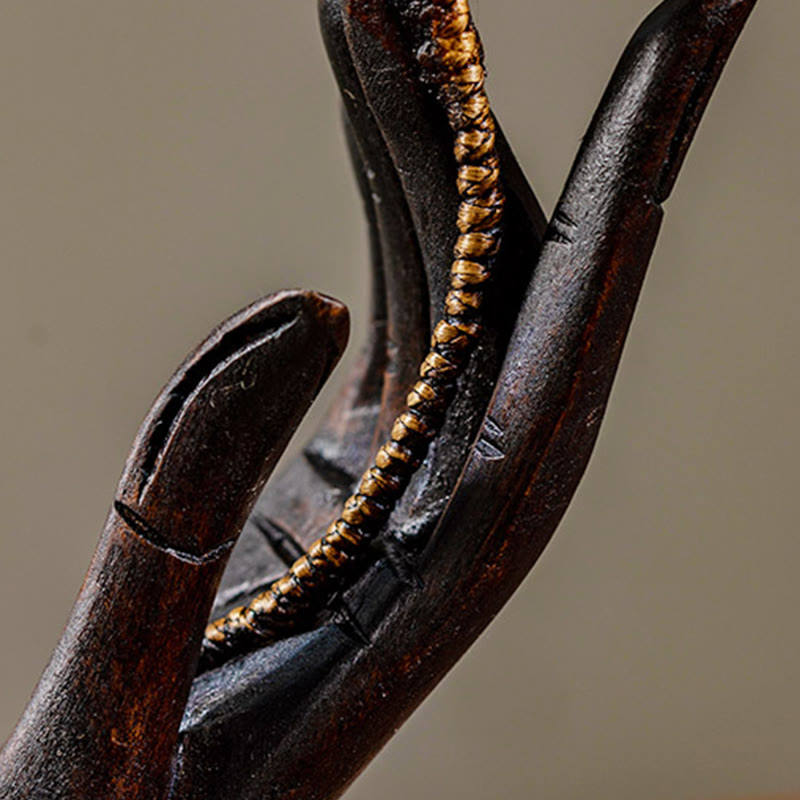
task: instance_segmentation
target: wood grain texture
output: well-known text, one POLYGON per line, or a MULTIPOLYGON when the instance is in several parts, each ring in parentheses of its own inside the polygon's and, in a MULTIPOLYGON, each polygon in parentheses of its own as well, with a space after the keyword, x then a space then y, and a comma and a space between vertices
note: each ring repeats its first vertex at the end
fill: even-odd
POLYGON ((254 502, 297 424, 345 347, 348 328, 347 312, 340 304, 313 293, 287 292, 254 304, 220 326, 184 363, 162 392, 142 426, 121 479, 117 495, 78 600, 64 634, 17 729, 0 755, 0 798, 161 798, 167 795, 172 780, 179 725, 196 667, 201 637, 218 584, 233 545, 254 502), (294 358, 299 349, 305 355, 301 365, 294 358))
MULTIPOLYGON (((1 796, 98 796, 169 796, 175 798, 336 797, 474 641, 538 558, 564 513, 589 459, 668 194, 714 84, 754 2, 668 0, 646 21, 619 63, 545 236, 540 211, 506 145, 501 142, 501 163, 510 204, 492 333, 465 381, 458 406, 406 499, 390 522, 392 537, 359 583, 332 603, 322 625, 195 679, 177 739, 174 726, 183 709, 201 622, 219 573, 188 581, 203 600, 187 612, 170 663, 139 644, 136 619, 114 639, 121 652, 154 659, 139 684, 117 685, 126 724, 101 723, 98 714, 66 701, 87 685, 102 698, 110 686, 100 680, 84 684, 102 647, 100 638, 88 649, 69 637, 61 653, 82 663, 62 668, 58 655, 7 754, 1 796), (104 731, 133 731, 134 736, 92 734, 91 742, 77 745, 89 722, 104 731), (135 745, 118 763, 102 749, 116 740, 135 745), (172 700, 140 703, 174 681, 172 700), (151 744, 147 772, 141 752, 151 744), (164 730, 145 735, 161 719, 164 730)), ((397 410, 399 373, 417 363, 407 355, 426 338, 424 319, 447 289, 442 269, 449 218, 458 201, 447 162, 430 156, 447 149, 447 127, 419 86, 406 51, 395 46, 393 7, 328 1, 322 8, 328 42, 349 107, 351 142, 370 218, 377 275, 374 323, 378 336, 315 443, 259 500, 255 520, 304 547, 354 482, 371 441, 397 410), (425 316, 416 305, 408 328, 410 350, 391 333, 402 328, 406 304, 397 290, 407 284, 416 296, 429 298, 425 316), (376 192, 393 197, 390 211, 378 207, 376 192), (352 429, 352 439, 334 434, 352 429)), ((196 534, 209 521, 187 513, 191 532, 174 537, 137 504, 145 486, 132 466, 103 541, 130 540, 132 550, 119 561, 102 544, 95 562, 122 576, 141 547, 180 571, 189 563, 197 574, 219 560, 205 558, 231 539, 196 534)), ((256 563, 234 559, 217 602, 221 611, 283 568, 278 549, 256 563)), ((154 567, 157 581, 141 599, 143 612, 163 588, 180 600, 184 581, 154 567)), ((193 489, 178 481, 161 496, 171 513, 192 507, 193 489)), ((162 450, 147 446, 133 457, 150 474, 162 450)), ((122 581, 118 602, 140 597, 138 583, 122 581)), ((101 632, 102 615, 89 596, 89 628, 101 632)), ((213 449, 227 463, 236 458, 234 439, 213 449)), ((225 522, 243 523, 243 504, 225 522)), ((196 452, 174 465, 197 464, 196 452)))
MULTIPOLYGON (((588 462, 662 215, 661 209, 716 80, 753 3, 664 3, 643 25, 623 57, 584 143, 547 235, 488 408, 454 489, 442 490, 446 506, 429 543, 413 562, 423 588, 411 586, 382 558, 344 599, 361 636, 353 636, 334 614, 331 624, 284 641, 197 680, 184 720, 181 767, 175 797, 302 797, 336 797, 475 639, 533 565, 561 519, 588 462), (229 754, 223 764, 209 756, 219 750, 229 754)), ((350 18, 331 3, 325 8, 328 26, 343 25, 354 65, 378 52, 395 56, 384 24, 350 18)), ((374 105, 391 104, 384 85, 375 94, 374 105)), ((369 79, 360 84, 371 102, 369 79)), ((270 509, 269 490, 260 508, 270 509)), ((421 175, 422 166, 401 174, 421 175)), ((384 74, 373 66, 369 76, 384 74)))

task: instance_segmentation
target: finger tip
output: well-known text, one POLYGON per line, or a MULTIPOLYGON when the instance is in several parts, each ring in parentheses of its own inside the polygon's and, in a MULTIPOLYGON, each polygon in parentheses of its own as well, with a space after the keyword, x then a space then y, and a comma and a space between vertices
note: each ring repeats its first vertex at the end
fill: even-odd
POLYGON ((346 348, 349 340, 350 330, 350 315, 347 306, 338 300, 327 295, 315 292, 308 293, 318 305, 319 318, 328 332, 338 356, 342 354, 346 348))

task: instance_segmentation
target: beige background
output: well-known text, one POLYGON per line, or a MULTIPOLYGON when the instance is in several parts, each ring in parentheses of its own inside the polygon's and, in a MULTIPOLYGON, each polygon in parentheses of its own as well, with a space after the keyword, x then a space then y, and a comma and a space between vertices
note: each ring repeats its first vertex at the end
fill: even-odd
MULTIPOLYGON (((350 798, 700 798, 800 790, 800 646, 797 524, 798 364, 800 117, 800 2, 762 0, 732 60, 674 193, 594 461, 555 542, 508 609, 351 790, 350 798)), ((131 439, 151 400, 180 359, 220 319, 260 294, 287 286, 318 288, 347 301, 361 330, 366 302, 363 224, 339 131, 334 88, 318 37, 314 2, 196 0, 3 0, 0 30, 0 265, 0 361, 4 370, 0 400, 0 600, 5 613, 0 662, 0 740, 9 732, 55 643, 88 562, 131 439)), ((551 209, 583 132, 619 53, 652 0, 484 0, 476 6, 488 52, 494 105, 547 209, 551 209)))

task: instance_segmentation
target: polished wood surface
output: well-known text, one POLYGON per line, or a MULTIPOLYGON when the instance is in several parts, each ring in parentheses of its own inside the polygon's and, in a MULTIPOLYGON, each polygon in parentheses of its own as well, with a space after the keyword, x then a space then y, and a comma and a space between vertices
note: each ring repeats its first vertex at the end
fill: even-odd
MULTIPOLYGON (((235 535, 278 452, 342 346, 342 312, 317 299, 306 340, 264 349, 260 366, 228 385, 243 389, 261 380, 273 426, 264 432, 264 408, 244 399, 245 409, 203 404, 199 431, 171 410, 182 393, 166 392, 140 436, 74 620, 24 719, 3 755, 2 797, 336 797, 478 636, 536 561, 568 506, 590 456, 669 192, 716 81, 754 2, 668 0, 644 23, 621 60, 583 145, 552 220, 545 230, 543 216, 503 137, 497 143, 508 207, 486 333, 438 440, 391 519, 382 546, 359 581, 331 601, 314 628, 191 680, 205 617, 233 531, 235 535), (164 459, 178 426, 165 440, 161 421, 167 408, 187 424, 189 447, 168 464, 164 459), (218 478, 239 462, 232 480, 237 492, 193 474, 218 478), (150 555, 176 574, 159 573, 136 548, 150 555), (217 509, 212 520, 192 512, 208 502, 217 509), (186 532, 171 536, 173 515, 187 523, 186 532), (265 455, 262 435, 279 439, 265 455), (304 384, 295 372, 315 363, 304 384), (163 484, 149 477, 168 465, 163 484)), ((221 614, 283 571, 285 554, 307 547, 357 481, 377 438, 385 436, 427 346, 431 325, 448 292, 452 223, 458 204, 448 122, 422 83, 393 4, 329 0, 322 7, 323 29, 347 110, 351 148, 372 229, 376 298, 370 347, 322 429, 295 464, 268 487, 245 527, 244 546, 232 561, 216 602, 221 614)))

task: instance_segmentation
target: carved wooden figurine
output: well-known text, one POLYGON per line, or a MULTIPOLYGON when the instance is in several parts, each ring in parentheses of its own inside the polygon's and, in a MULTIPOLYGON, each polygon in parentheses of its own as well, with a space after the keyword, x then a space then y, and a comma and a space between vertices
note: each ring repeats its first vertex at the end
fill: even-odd
POLYGON ((666 0, 644 22, 624 53, 581 148, 549 225, 494 119, 484 87, 483 51, 466 0, 322 0, 323 33, 345 104, 349 144, 370 227, 374 282, 371 342, 326 421, 300 457, 258 496, 282 449, 345 346, 348 316, 342 305, 314 293, 286 292, 255 304, 223 324, 187 359, 159 397, 138 435, 73 616, 24 716, 0 757, 0 798, 331 798, 339 795, 489 623, 536 561, 566 510, 591 454, 666 201, 711 93, 755 0, 666 0), (243 539, 229 565, 229 555, 243 527, 243 539))

